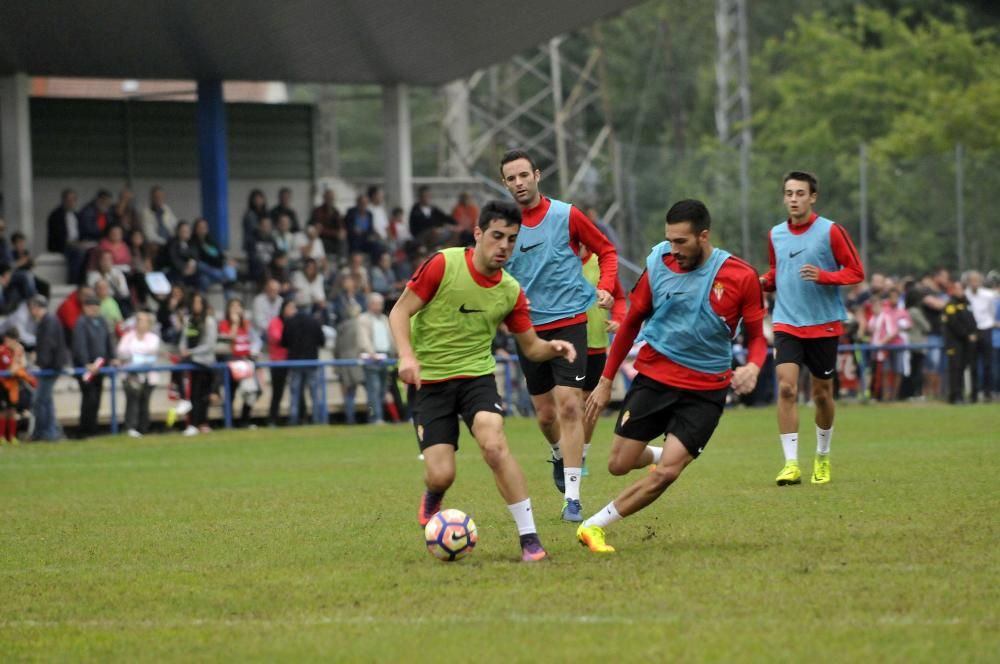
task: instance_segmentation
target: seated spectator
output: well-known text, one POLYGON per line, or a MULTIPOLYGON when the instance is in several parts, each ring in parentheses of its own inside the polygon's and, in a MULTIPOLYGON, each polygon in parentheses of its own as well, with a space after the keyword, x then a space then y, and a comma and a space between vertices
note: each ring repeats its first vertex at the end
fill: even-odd
POLYGON ((231 289, 237 278, 237 272, 234 264, 226 258, 225 254, 211 235, 208 221, 203 216, 195 219, 192 243, 194 247, 198 270, 199 287, 203 290, 207 290, 212 284, 221 284, 224 289, 224 296, 227 300, 232 299, 231 289))
MULTIPOLYGON (((156 365, 162 339, 153 331, 153 315, 143 310, 136 314, 136 321, 134 329, 128 331, 120 340, 117 347, 117 357, 126 367, 138 368, 156 365)), ((158 381, 156 372, 135 372, 126 374, 124 390, 126 395, 125 423, 129 437, 140 438, 149 431, 150 422, 149 405, 151 394, 158 381)))
POLYGON ((479 208, 475 204, 471 195, 467 192, 462 192, 459 196, 458 201, 451 213, 452 218, 456 221, 459 237, 459 242, 463 245, 470 245, 474 243, 473 234, 473 228, 477 225, 479 217, 479 208))
POLYGON ((282 187, 279 191, 278 196, 278 203, 270 212, 271 218, 277 221, 280 215, 287 215, 289 218, 291 232, 300 232, 300 226, 297 214, 292 207, 292 192, 290 188, 286 187, 282 187))
POLYGON ((276 227, 274 235, 279 251, 285 253, 288 257, 288 262, 290 269, 295 270, 300 266, 301 262, 299 258, 301 254, 300 248, 303 241, 303 233, 292 231, 291 218, 286 214, 280 214, 277 218, 276 227))
MULTIPOLYGON (((37 292, 49 298, 50 292, 50 287, 49 283, 35 274, 33 270, 34 266, 34 260, 27 245, 25 234, 16 231, 11 237, 10 255, 14 272, 12 279, 22 291, 28 299, 37 292)), ((4 222, 0 217, 0 227, 4 222)))
POLYGON ((400 251, 405 245, 413 240, 407 220, 404 217, 404 210, 400 207, 396 207, 392 209, 389 221, 388 235, 390 248, 394 251, 400 251))
POLYGON ((256 232, 260 224, 261 219, 268 216, 266 199, 262 191, 258 189, 253 189, 249 195, 247 208, 242 220, 242 229, 243 247, 245 255, 249 258, 253 252, 253 245, 256 232))
POLYGON ((332 189, 326 189, 323 194, 323 202, 312 211, 311 223, 318 225, 326 253, 341 257, 346 257, 347 251, 347 231, 342 217, 335 205, 335 195, 332 189))
POLYGON ((115 334, 116 338, 123 332, 122 325, 125 318, 121 305, 117 298, 113 296, 111 289, 107 281, 100 279, 93 284, 94 292, 94 296, 98 299, 99 303, 100 314, 104 319, 109 329, 115 334))
POLYGON ((438 248, 451 242, 456 232, 455 220, 453 219, 431 203, 430 187, 424 185, 418 188, 418 200, 411 209, 409 219, 409 230, 415 241, 431 248, 438 248))
POLYGON ((267 278, 276 280, 281 284, 280 291, 283 297, 292 291, 291 274, 288 263, 288 256, 285 252, 278 250, 273 257, 271 262, 268 267, 266 273, 267 278))
POLYGON ((83 208, 78 214, 80 241, 89 249, 96 245, 101 239, 107 228, 112 225, 113 217, 110 209, 112 197, 109 191, 103 189, 98 191, 94 199, 83 208))
POLYGON ((366 261, 366 254, 359 252, 351 254, 349 264, 340 271, 340 276, 349 275, 354 279, 355 287, 364 294, 371 292, 371 288, 366 261))
POLYGON ((0 263, 0 317, 4 317, 9 316, 15 312, 21 304, 27 301, 22 292, 12 286, 13 269, 9 263, 0 263))
POLYGON ((150 189, 150 201, 148 206, 141 211, 141 227, 148 242, 158 248, 164 248, 175 235, 178 224, 178 219, 165 201, 166 197, 165 191, 161 186, 157 185, 150 189))
POLYGON ((125 237, 133 230, 139 227, 138 215, 134 205, 134 195, 128 187, 120 189, 119 198, 113 205, 112 212, 114 224, 122 226, 125 237))
POLYGON ((343 274, 339 280, 339 286, 334 293, 331 304, 337 324, 355 317, 367 308, 367 302, 365 294, 358 289, 356 279, 350 274, 343 274))
POLYGON ((117 301, 124 311, 131 313, 131 297, 127 279, 120 266, 114 265, 110 252, 104 251, 99 254, 97 269, 88 272, 86 282, 88 286, 94 287, 98 281, 105 281, 109 288, 111 296, 117 301))
POLYGON ((302 270, 294 272, 292 279, 296 305, 302 309, 314 313, 326 307, 326 294, 323 274, 319 271, 317 262, 310 258, 305 261, 302 270))
POLYGON ((182 283, 189 286, 198 286, 198 268, 195 248, 191 242, 192 234, 190 223, 181 220, 176 227, 176 235, 169 240, 163 253, 162 265, 170 280, 175 283, 182 283))
POLYGON ((79 219, 76 212, 77 198, 76 192, 71 189, 64 189, 61 195, 61 203, 49 214, 47 222, 47 251, 54 253, 63 254, 67 264, 67 282, 75 284, 79 283, 83 277, 84 262, 86 250, 81 244, 79 219))
POLYGON ((366 195, 362 194, 357 197, 355 206, 349 209, 345 216, 345 223, 347 230, 348 248, 351 253, 358 252, 369 253, 373 245, 377 245, 377 238, 374 231, 372 212, 369 208, 369 201, 366 195))
POLYGON ((131 258, 130 269, 127 274, 127 279, 130 287, 135 295, 135 299, 139 305, 144 305, 149 295, 149 288, 146 282, 146 275, 153 271, 151 257, 148 255, 144 232, 140 229, 136 228, 129 233, 128 240, 131 258))
POLYGON ((116 224, 109 227, 104 238, 98 244, 98 252, 110 252, 114 265, 120 268, 125 272, 131 269, 132 260, 131 251, 124 239, 124 228, 116 224))
POLYGON ((316 261, 321 272, 325 272, 327 263, 325 247, 319 235, 320 229, 317 224, 310 223, 306 227, 305 232, 297 235, 296 245, 293 249, 293 254, 301 267, 305 260, 311 258, 316 261))
POLYGON ((276 280, 270 279, 265 282, 263 289, 253 299, 251 307, 252 311, 251 322, 259 339, 265 339, 270 322, 279 314, 282 303, 280 291, 280 283, 276 280))
POLYGON ((186 315, 186 302, 188 297, 183 286, 174 285, 168 297, 160 302, 156 316, 157 322, 163 342, 170 345, 179 345, 183 321, 186 315))
POLYGON ((270 218, 265 216, 260 219, 257 229, 253 233, 248 254, 248 265, 251 278, 255 281, 260 282, 266 277, 267 269, 279 249, 273 231, 273 226, 270 218))
POLYGON ((387 302, 394 303, 402 292, 405 282, 396 276, 391 254, 386 251, 379 255, 377 264, 372 266, 369 271, 370 277, 371 290, 382 295, 387 302))

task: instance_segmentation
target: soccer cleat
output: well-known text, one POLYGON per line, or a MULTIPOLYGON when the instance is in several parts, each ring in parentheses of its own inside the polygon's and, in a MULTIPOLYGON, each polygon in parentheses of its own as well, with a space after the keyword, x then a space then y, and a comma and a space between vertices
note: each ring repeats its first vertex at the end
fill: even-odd
POLYGON ((177 409, 172 407, 168 409, 166 417, 166 425, 168 428, 172 428, 176 422, 177 416, 177 409))
POLYGON ((547 557, 547 553, 543 547, 537 535, 533 533, 521 536, 522 558, 522 562, 534 562, 542 560, 547 557))
POLYGON ((436 513, 440 511, 443 498, 443 496, 433 498, 428 491, 425 491, 421 498, 418 510, 418 522, 421 527, 425 527, 430 520, 436 513))
POLYGON ((586 459, 584 456, 581 469, 581 477, 588 477, 590 474, 589 468, 588 468, 586 459))
POLYGON ((778 486, 797 484, 801 484, 801 472, 797 461, 792 460, 790 461, 786 461, 786 463, 782 470, 776 478, 776 482, 778 486))
POLYGON ((831 472, 829 455, 817 455, 814 461, 814 467, 811 482, 813 484, 825 484, 831 482, 831 472))
POLYGON ((556 487, 560 494, 565 493, 564 462, 562 458, 559 459, 551 458, 547 461, 553 465, 553 479, 556 487))
POLYGON ((615 552, 614 547, 606 544, 605 537, 603 529, 598 526, 586 526, 582 524, 577 528, 577 537, 581 544, 587 546, 593 553, 611 553, 615 552))
POLYGON ((583 522, 582 511, 582 506, 580 500, 576 499, 565 499, 563 505, 561 516, 562 520, 569 522, 583 522))

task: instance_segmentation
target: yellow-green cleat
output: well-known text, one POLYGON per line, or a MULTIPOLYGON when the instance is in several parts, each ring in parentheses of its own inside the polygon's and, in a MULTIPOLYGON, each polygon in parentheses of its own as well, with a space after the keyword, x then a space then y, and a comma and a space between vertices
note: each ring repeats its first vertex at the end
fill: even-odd
POLYGON ((799 465, 797 461, 786 461, 785 465, 782 470, 778 475, 776 479, 776 485, 781 486, 799 484, 801 483, 801 473, 799 465))
POLYGON ((831 471, 829 455, 817 455, 814 461, 814 467, 811 482, 813 484, 825 484, 831 482, 831 471))
POLYGON ((611 553, 615 552, 614 547, 606 544, 605 537, 603 529, 597 526, 584 526, 582 523, 577 530, 577 537, 581 544, 586 545, 593 553, 611 553))

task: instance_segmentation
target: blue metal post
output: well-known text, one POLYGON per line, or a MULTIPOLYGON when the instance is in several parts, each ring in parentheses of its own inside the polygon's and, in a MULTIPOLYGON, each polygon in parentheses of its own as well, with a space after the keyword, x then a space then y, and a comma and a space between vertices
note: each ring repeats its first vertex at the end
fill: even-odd
POLYGON ((228 165, 226 120, 222 80, 202 80, 197 83, 198 97, 198 138, 202 209, 202 214, 208 221, 212 233, 223 249, 228 248, 229 242, 228 196, 228 165))
POLYGON ((232 385, 231 374, 227 367, 223 367, 223 374, 224 379, 223 388, 223 399, 224 421, 224 425, 226 429, 232 428, 232 400, 231 396, 233 387, 232 385))
POLYGON ((321 408, 321 415, 320 424, 328 424, 329 420, 329 411, 327 391, 327 364, 321 364, 317 369, 319 374, 320 390, 320 404, 313 404, 313 408, 321 408))

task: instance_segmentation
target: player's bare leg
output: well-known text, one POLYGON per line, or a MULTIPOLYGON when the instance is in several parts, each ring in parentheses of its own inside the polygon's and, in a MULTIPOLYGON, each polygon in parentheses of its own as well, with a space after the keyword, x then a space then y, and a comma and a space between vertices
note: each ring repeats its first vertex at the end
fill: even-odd
POLYGON ((564 520, 575 522, 582 521, 580 493, 584 439, 582 389, 573 387, 557 386, 553 389, 557 410, 557 414, 561 436, 560 444, 564 465, 564 475, 565 489, 562 516, 564 520))
POLYGON ((450 444, 436 444, 426 448, 423 452, 424 462, 424 478, 426 490, 422 497, 418 511, 418 521, 423 527, 436 512, 440 511, 441 504, 445 493, 455 480, 455 447, 450 444))
POLYGON ((560 442, 560 431, 557 407, 554 394, 551 390, 543 394, 531 396, 531 400, 536 413, 536 420, 540 429, 550 446, 553 477, 556 488, 561 494, 565 493, 564 462, 560 442))
POLYGON ((785 465, 776 479, 776 483, 780 486, 802 483, 798 460, 798 431, 799 421, 797 397, 800 368, 798 364, 786 362, 778 365, 776 369, 778 386, 778 392, 777 415, 780 437, 785 460, 785 465))
POLYGON ((616 435, 614 438, 608 460, 608 470, 610 474, 617 476, 625 475, 632 470, 646 467, 658 462, 662 457, 663 448, 650 446, 645 442, 616 435))
POLYGON ((533 517, 530 499, 527 492, 526 483, 522 470, 510 451, 503 428, 503 417, 499 414, 486 411, 479 411, 473 421, 472 432, 479 445, 482 456, 493 472, 497 487, 509 509, 518 529, 522 551, 522 561, 529 562, 541 560, 547 555, 539 540, 533 517))

